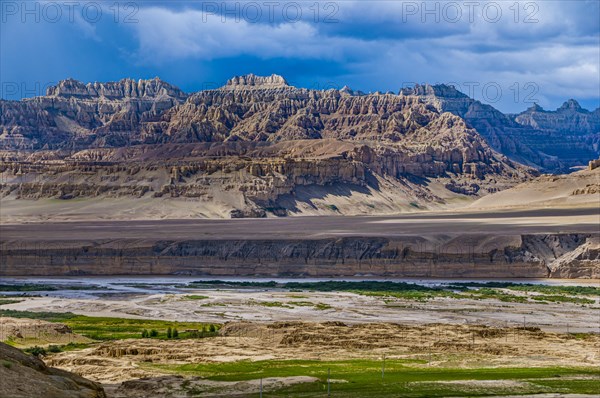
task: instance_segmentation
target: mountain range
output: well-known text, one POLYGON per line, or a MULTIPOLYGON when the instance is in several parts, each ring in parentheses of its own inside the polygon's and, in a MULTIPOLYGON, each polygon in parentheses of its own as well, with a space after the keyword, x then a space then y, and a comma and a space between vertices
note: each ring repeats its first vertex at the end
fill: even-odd
POLYGON ((313 90, 289 86, 283 77, 247 75, 230 79, 224 87, 188 94, 159 79, 85 84, 69 78, 48 89, 46 95, 17 101, 0 101, 0 169, 3 181, 0 190, 5 205, 9 199, 137 198, 155 204, 158 199, 173 198, 188 202, 184 216, 225 217, 331 213, 370 214, 451 206, 531 180, 542 172, 561 173, 600 157, 600 109, 590 112, 571 99, 555 111, 546 111, 536 105, 517 115, 504 114, 489 105, 483 104, 446 85, 420 85, 394 93, 360 93, 349 89, 313 90))

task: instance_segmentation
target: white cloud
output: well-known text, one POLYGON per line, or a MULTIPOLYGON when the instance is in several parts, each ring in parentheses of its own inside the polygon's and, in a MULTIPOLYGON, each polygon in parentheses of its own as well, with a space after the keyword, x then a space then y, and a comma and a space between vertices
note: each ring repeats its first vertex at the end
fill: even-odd
POLYGON ((206 60, 246 55, 250 55, 266 58, 278 57, 291 58, 330 59, 342 60, 346 50, 351 46, 360 44, 360 40, 343 38, 335 38, 331 40, 324 40, 315 27, 307 22, 268 24, 250 23, 243 20, 237 22, 232 19, 223 23, 220 16, 212 14, 205 14, 200 11, 192 10, 177 12, 161 8, 148 8, 140 10, 138 23, 134 25, 140 42, 139 56, 151 62, 166 59, 191 57, 206 60))
MULTIPOLYGON (((522 89, 526 83, 533 82, 540 90, 534 97, 547 107, 554 98, 577 97, 583 99, 597 99, 600 85, 600 50, 597 46, 599 23, 589 16, 598 10, 598 3, 572 2, 537 2, 536 23, 522 23, 533 9, 524 8, 528 2, 520 2, 519 22, 514 21, 513 2, 493 2, 502 5, 503 16, 497 23, 487 22, 480 11, 475 13, 476 23, 451 25, 422 23, 418 17, 407 25, 393 26, 393 22, 402 23, 402 6, 397 2, 342 2, 337 17, 340 21, 340 27, 316 23, 306 18, 299 22, 253 23, 228 19, 224 23, 219 16, 192 9, 173 10, 162 7, 141 8, 138 15, 139 23, 134 25, 139 42, 136 58, 150 65, 191 58, 208 61, 247 55, 265 59, 281 58, 337 62, 351 72, 340 78, 340 85, 351 83, 355 88, 370 90, 397 90, 403 82, 456 82, 462 85, 474 82, 481 84, 498 83, 503 90, 502 99, 492 104, 506 111, 518 111, 529 105, 523 101, 532 91, 522 89), (432 34, 414 34, 408 27, 436 31, 432 34), (515 101, 512 88, 516 82, 519 87, 519 101, 515 101)), ((486 100, 480 91, 473 93, 476 98, 486 100)))

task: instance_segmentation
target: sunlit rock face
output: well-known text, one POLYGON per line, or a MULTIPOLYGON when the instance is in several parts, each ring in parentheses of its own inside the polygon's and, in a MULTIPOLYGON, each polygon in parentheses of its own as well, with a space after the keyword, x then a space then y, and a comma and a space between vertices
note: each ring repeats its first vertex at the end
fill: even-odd
POLYGON ((575 100, 570 99, 555 111, 546 111, 536 103, 525 111, 516 115, 506 115, 489 105, 483 104, 461 93, 451 86, 441 85, 436 86, 418 85, 413 88, 401 90, 400 95, 416 95, 433 105, 440 111, 450 112, 461 117, 481 134, 492 148, 519 162, 532 166, 547 172, 555 172, 568 171, 571 167, 587 165, 587 162, 600 156, 600 108, 592 112, 582 108, 575 100))
MULTIPOLYGON (((546 111, 536 105, 518 115, 505 115, 494 108, 474 100, 449 85, 418 85, 400 90, 398 94, 365 94, 346 87, 340 90, 311 90, 291 87, 281 75, 259 76, 251 75, 233 77, 220 89, 203 91, 189 95, 160 79, 144 80, 123 79, 117 82, 85 84, 72 79, 67 79, 48 89, 45 96, 16 101, 0 101, 0 149, 25 151, 66 149, 74 151, 90 148, 114 148, 145 144, 242 141, 275 142, 291 140, 331 138, 348 141, 366 141, 395 146, 413 146, 439 137, 441 128, 455 131, 472 129, 470 141, 478 141, 481 136, 487 145, 511 159, 545 171, 560 171, 576 165, 586 165, 588 161, 600 156, 600 109, 592 112, 582 109, 575 100, 570 100, 555 111, 546 111), (453 122, 457 127, 450 126, 448 120, 438 121, 446 111, 458 117, 453 122)), ((465 145, 458 140, 455 145, 461 149, 465 145)))

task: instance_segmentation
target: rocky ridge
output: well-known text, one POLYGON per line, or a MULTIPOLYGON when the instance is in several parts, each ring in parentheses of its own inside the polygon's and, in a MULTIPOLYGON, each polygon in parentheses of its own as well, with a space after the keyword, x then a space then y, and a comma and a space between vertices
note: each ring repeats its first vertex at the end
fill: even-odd
POLYGON ((71 152, 89 148, 113 148, 144 144, 244 141, 275 142, 283 140, 332 138, 353 141, 368 140, 399 145, 412 142, 411 133, 424 128, 431 131, 432 114, 452 113, 483 137, 492 148, 514 160, 547 171, 561 171, 573 166, 583 165, 600 155, 600 109, 590 112, 581 108, 575 100, 570 100, 555 111, 545 111, 536 104, 519 115, 508 115, 468 97, 449 85, 418 85, 400 90, 399 94, 387 93, 364 94, 345 87, 340 90, 310 90, 289 86, 283 77, 276 75, 264 77, 251 74, 232 78, 221 89, 201 91, 190 95, 159 79, 141 80, 124 79, 118 82, 84 84, 69 78, 48 89, 46 96, 14 101, 0 101, 0 149, 27 151, 67 149, 71 152))
MULTIPOLYGON (((481 135, 460 117, 449 112, 443 112, 417 95, 357 94, 348 89, 319 91, 291 87, 279 76, 261 77, 250 75, 231 79, 224 88, 202 91, 188 96, 161 80, 83 84, 69 79, 48 90, 48 96, 18 101, 0 101, 1 134, 0 170, 4 184, 0 185, 0 195, 6 200, 57 198, 66 199, 106 196, 119 197, 187 198, 209 202, 217 197, 231 216, 284 215, 298 213, 298 201, 305 203, 305 209, 314 208, 315 189, 320 190, 317 196, 339 196, 339 192, 362 192, 363 196, 384 196, 376 205, 349 200, 347 208, 362 207, 365 213, 398 211, 444 205, 451 199, 476 197, 508 187, 536 175, 535 170, 524 167, 493 150, 481 135)), ((321 203, 316 206, 334 213, 340 210, 336 205, 321 203)))
POLYGON ((574 100, 554 112, 545 112, 538 105, 519 115, 505 115, 445 85, 419 85, 396 94, 363 94, 346 87, 341 90, 312 90, 292 87, 279 75, 263 77, 252 75, 231 78, 223 88, 187 94, 160 79, 83 84, 70 78, 49 89, 46 96, 14 101, 0 101, 0 196, 2 200, 122 197, 176 199, 203 203, 197 213, 220 217, 310 214, 313 210, 333 214, 370 214, 443 207, 458 201, 474 199, 512 186, 535 177, 538 172, 517 162, 545 170, 561 170, 593 158, 598 149, 598 112, 583 111, 574 100), (221 209, 215 212, 204 205, 218 202, 221 209))
POLYGON ((234 77, 228 80, 227 84, 222 88, 234 90, 241 89, 259 89, 272 88, 289 87, 287 81, 281 76, 277 75, 273 75, 265 77, 257 76, 253 74, 249 74, 247 75, 234 77))
POLYGON ((575 166, 585 166, 589 160, 598 158, 600 154, 600 107, 593 112, 583 109, 573 98, 567 101, 555 111, 546 111, 536 104, 520 114, 504 114, 492 107, 475 100, 456 90, 453 86, 441 85, 418 85, 413 88, 401 89, 400 95, 417 96, 434 106, 441 112, 450 112, 462 118, 482 135, 492 148, 514 160, 547 172, 564 172, 575 166))
POLYGON ((101 385, 70 372, 55 368, 49 367, 40 359, 25 354, 19 350, 0 342, 0 360, 2 364, 0 368, 0 396, 14 398, 46 397, 51 398, 107 398, 101 385))

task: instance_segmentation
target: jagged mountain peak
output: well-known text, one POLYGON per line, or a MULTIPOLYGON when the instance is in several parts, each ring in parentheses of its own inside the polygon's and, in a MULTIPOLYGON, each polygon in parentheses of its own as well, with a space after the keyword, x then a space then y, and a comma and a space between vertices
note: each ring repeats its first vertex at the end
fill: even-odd
POLYGON ((223 88, 228 89, 258 89, 277 88, 290 87, 284 77, 276 74, 273 74, 269 76, 258 76, 254 74, 248 74, 241 76, 236 76, 228 80, 226 84, 223 88))
POLYGON ((526 112, 545 112, 545 110, 539 104, 535 103, 533 105, 526 110, 526 112))
POLYGON ((545 111, 536 104, 527 111, 517 115, 507 115, 460 92, 453 86, 424 84, 401 90, 399 94, 365 93, 345 87, 341 89, 317 90, 292 87, 280 75, 262 76, 251 74, 232 78, 221 89, 201 91, 189 96, 177 88, 157 78, 146 80, 123 79, 116 82, 86 84, 72 78, 64 80, 48 90, 48 96, 16 101, 0 101, 0 130, 5 132, 0 138, 0 150, 118 147, 143 144, 248 141, 275 142, 305 139, 371 140, 392 145, 412 143, 417 135, 425 143, 441 129, 448 128, 443 117, 438 124, 432 122, 442 113, 449 112, 463 119, 469 128, 474 128, 492 148, 517 161, 549 171, 564 170, 568 167, 587 163, 589 159, 598 157, 600 122, 600 111, 587 112, 574 100, 567 101, 558 111, 545 111))
POLYGON ((346 85, 342 87, 343 88, 339 90, 340 94, 344 95, 348 95, 350 96, 354 95, 354 91, 348 86, 346 85))
POLYGON ((577 112, 585 111, 575 99, 569 99, 568 101, 564 102, 562 106, 556 110, 559 111, 566 111, 564 110, 571 111, 579 111, 577 112))
POLYGON ((166 82, 157 77, 146 80, 142 79, 136 80, 129 78, 125 78, 115 82, 95 82, 86 84, 73 78, 69 78, 61 81, 47 89, 46 95, 54 97, 114 97, 119 98, 142 97, 157 97, 166 96, 181 99, 187 98, 187 95, 177 87, 166 82))
POLYGON ((429 96, 439 97, 444 98, 468 98, 468 96, 456 89, 456 87, 452 85, 441 84, 431 85, 426 83, 422 85, 417 83, 414 87, 402 88, 399 93, 399 95, 429 96))

